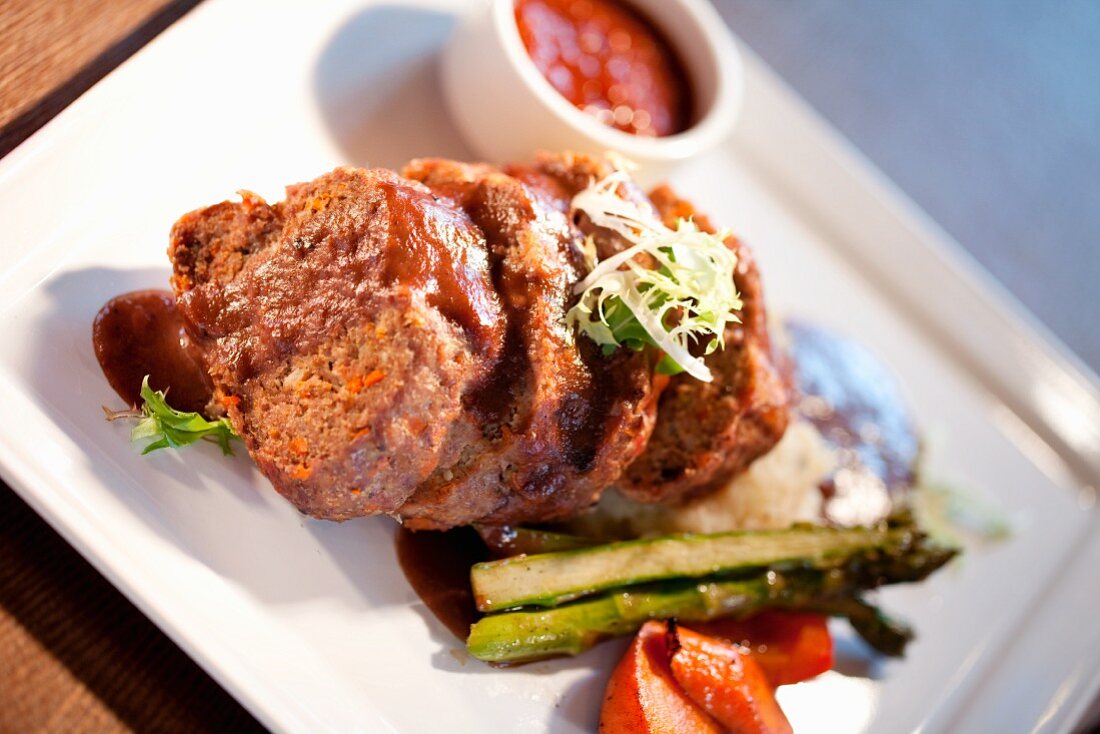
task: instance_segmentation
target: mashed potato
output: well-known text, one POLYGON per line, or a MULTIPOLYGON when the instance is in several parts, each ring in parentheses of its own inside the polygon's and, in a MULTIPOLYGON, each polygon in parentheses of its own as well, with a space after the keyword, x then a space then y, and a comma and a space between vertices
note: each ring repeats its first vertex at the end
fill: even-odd
POLYGON ((834 453, 811 423, 799 421, 789 427, 777 445, 724 487, 696 500, 677 506, 639 504, 612 490, 606 491, 595 510, 572 521, 571 528, 575 533, 595 537, 629 537, 681 532, 718 532, 730 530, 782 528, 799 521, 818 521, 821 513, 820 483, 835 471, 838 462, 834 453))

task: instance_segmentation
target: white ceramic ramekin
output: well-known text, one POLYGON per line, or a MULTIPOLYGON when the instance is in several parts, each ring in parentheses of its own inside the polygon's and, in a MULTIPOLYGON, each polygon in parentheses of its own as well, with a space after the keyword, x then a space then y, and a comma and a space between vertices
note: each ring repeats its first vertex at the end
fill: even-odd
POLYGON ((631 135, 605 125, 575 107, 552 87, 528 57, 515 22, 513 0, 481 0, 459 25, 441 57, 443 88, 454 121, 476 154, 493 162, 530 160, 537 150, 571 150, 594 154, 616 151, 642 166, 635 176, 644 181, 655 181, 676 164, 709 150, 731 133, 740 106, 742 74, 740 58, 734 42, 723 21, 706 0, 627 0, 662 30, 683 61, 695 94, 696 118, 690 128, 676 135, 655 138, 631 135))

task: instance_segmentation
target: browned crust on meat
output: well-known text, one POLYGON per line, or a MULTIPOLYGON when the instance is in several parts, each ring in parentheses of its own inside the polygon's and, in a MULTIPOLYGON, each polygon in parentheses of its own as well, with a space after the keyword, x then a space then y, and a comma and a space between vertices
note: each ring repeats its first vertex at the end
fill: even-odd
POLYGON ((173 285, 179 292, 190 290, 193 284, 213 279, 230 281, 239 271, 248 257, 266 247, 277 235, 284 225, 280 207, 271 207, 260 197, 248 191, 241 191, 242 201, 238 203, 226 201, 186 215, 174 225, 169 255, 173 259, 174 272, 172 278, 173 285))

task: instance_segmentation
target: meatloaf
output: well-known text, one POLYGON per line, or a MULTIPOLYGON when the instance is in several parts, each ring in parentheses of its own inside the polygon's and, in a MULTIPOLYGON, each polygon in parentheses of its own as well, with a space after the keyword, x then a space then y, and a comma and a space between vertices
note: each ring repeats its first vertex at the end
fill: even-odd
MULTIPOLYGON (((654 354, 621 349, 610 355, 566 327, 564 317, 585 267, 581 244, 590 235, 603 259, 627 244, 570 209, 573 195, 612 169, 605 160, 562 153, 540 157, 533 165, 494 166, 442 160, 414 160, 401 172, 345 168, 288 188, 285 201, 270 205, 254 194, 187 214, 176 223, 171 236, 172 283, 189 337, 201 350, 216 393, 208 412, 226 414, 273 486, 304 513, 333 521, 384 512, 415 528, 441 529, 465 524, 539 522, 567 517, 590 505, 611 484, 646 502, 673 499, 703 490, 738 471, 777 441, 786 423, 787 392, 768 345, 758 276, 746 249, 731 239, 741 258, 737 279, 747 302, 742 325, 727 334, 727 349, 706 358, 717 379, 705 385, 686 377, 653 377, 654 354)), ((665 219, 694 214, 690 206, 662 188, 651 199, 665 219)), ((625 184, 618 193, 647 203, 642 191, 625 184)))

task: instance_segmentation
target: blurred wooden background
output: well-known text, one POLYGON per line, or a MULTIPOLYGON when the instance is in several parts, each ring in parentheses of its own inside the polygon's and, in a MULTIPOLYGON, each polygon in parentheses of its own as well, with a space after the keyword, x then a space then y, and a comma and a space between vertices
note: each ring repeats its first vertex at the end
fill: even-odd
MULTIPOLYGON (((1100 1, 1072 0, 1050 3, 1016 0, 714 0, 734 31, 968 250, 1094 369, 1100 372, 1100 331, 1095 325, 1100 279, 1100 1)), ((69 547, 9 489, 0 485, 0 732, 247 731, 260 726, 69 547)), ((104 75, 192 7, 198 0, 0 0, 0 155, 4 155, 104 75)))

